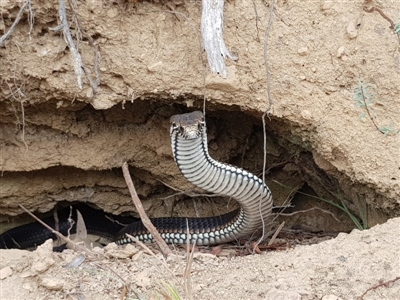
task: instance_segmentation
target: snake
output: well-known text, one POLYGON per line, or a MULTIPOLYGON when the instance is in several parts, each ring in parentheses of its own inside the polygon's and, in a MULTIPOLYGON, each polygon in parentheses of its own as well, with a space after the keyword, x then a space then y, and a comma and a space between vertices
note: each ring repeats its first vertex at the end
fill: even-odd
MULTIPOLYGON (((238 202, 240 208, 221 215, 209 217, 174 217, 152 218, 151 220, 163 239, 168 243, 181 244, 212 245, 236 241, 241 238, 250 236, 263 227, 271 216, 273 203, 270 189, 259 177, 245 170, 235 166, 217 161, 210 156, 208 151, 207 130, 204 115, 200 110, 188 113, 173 115, 170 119, 170 129, 171 147, 174 160, 184 178, 194 185, 209 193, 232 198, 238 202)), ((130 234, 142 242, 154 242, 153 237, 140 221, 132 222, 116 232, 115 225, 111 225, 114 231, 110 231, 110 227, 101 230, 102 223, 107 223, 97 217, 97 225, 90 225, 92 212, 88 211, 87 216, 83 215, 88 229, 100 234, 105 234, 118 245, 122 245, 135 242, 125 234, 130 234)), ((0 237, 0 248, 15 248, 16 244, 20 248, 37 245, 53 235, 44 228, 39 233, 37 227, 28 224, 4 233, 0 237)))
MULTIPOLYGON (((152 221, 162 237, 168 243, 183 244, 187 243, 201 245, 211 245, 230 242, 253 234, 263 226, 271 214, 273 204, 271 191, 265 183, 257 176, 236 166, 219 162, 209 156, 205 118, 201 111, 194 111, 189 113, 174 115, 170 118, 170 132, 172 153, 176 164, 184 177, 191 183, 207 192, 236 199, 241 208, 219 216, 198 218, 157 218, 152 221)), ((135 233, 138 239, 145 242, 153 241, 153 237, 143 229, 137 229, 138 223, 133 223, 120 231, 115 243, 120 244, 132 243, 131 239, 125 236, 125 233, 135 233)))

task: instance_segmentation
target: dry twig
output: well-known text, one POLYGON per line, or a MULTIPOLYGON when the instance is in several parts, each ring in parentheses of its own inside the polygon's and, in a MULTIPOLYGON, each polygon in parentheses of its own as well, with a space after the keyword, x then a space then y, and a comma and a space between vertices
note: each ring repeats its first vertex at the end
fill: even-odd
POLYGON ((59 232, 49 226, 37 217, 24 207, 23 205, 19 204, 19 207, 25 212, 31 216, 34 220, 38 222, 54 234, 60 239, 69 244, 72 245, 74 250, 78 250, 84 252, 89 255, 93 255, 93 254, 90 250, 85 247, 81 245, 76 243, 59 232))
POLYGON ((400 280, 400 276, 391 280, 385 281, 387 282, 382 282, 373 286, 369 288, 361 295, 359 299, 362 300, 363 298, 369 291, 374 290, 378 288, 383 286, 388 287, 389 285, 389 284, 393 283, 398 280, 400 280))
POLYGON ((148 217, 144 210, 143 206, 137 194, 130 175, 127 162, 124 162, 122 166, 122 171, 132 199, 133 203, 137 210, 140 216, 141 220, 143 224, 152 236, 156 242, 159 246, 162 253, 166 256, 172 254, 172 250, 168 246, 163 239, 148 217))
POLYGON ((314 210, 319 210, 323 212, 323 213, 330 214, 337 222, 341 222, 333 213, 327 210, 325 210, 319 207, 313 207, 305 210, 301 210, 290 213, 279 213, 280 216, 292 216, 299 213, 305 213, 314 210))
MULTIPOLYGON (((262 116, 263 130, 263 169, 262 180, 265 184, 266 157, 266 124, 265 117, 268 116, 272 107, 273 103, 270 92, 271 87, 269 70, 267 53, 268 39, 269 31, 271 27, 273 18, 274 4, 274 0, 272 2, 270 6, 269 19, 265 34, 264 45, 264 57, 266 70, 267 86, 267 91, 269 106, 262 116)), ((265 224, 261 209, 263 199, 261 194, 259 203, 259 207, 260 215, 262 222, 262 235, 258 241, 256 247, 265 237, 265 224)))

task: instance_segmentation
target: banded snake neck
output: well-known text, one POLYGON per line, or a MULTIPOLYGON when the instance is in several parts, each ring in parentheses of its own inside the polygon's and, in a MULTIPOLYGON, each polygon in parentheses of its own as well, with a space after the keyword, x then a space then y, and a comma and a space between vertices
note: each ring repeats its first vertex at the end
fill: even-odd
MULTIPOLYGON (((261 228, 266 220, 270 217, 273 205, 271 192, 266 184, 258 177, 240 168, 219 162, 210 157, 208 149, 206 126, 202 112, 194 110, 194 112, 172 116, 170 132, 171 138, 171 145, 174 159, 183 176, 190 182, 208 192, 233 198, 241 205, 240 209, 220 216, 201 218, 157 218, 152 220, 166 242, 183 244, 187 242, 187 225, 190 233, 189 241, 192 245, 195 241, 197 245, 209 245, 233 241, 239 238, 250 235, 261 228)), ((124 237, 124 233, 135 233, 136 237, 143 241, 152 241, 152 237, 144 231, 137 235, 138 229, 133 228, 137 225, 132 224, 121 231, 117 240, 118 245, 132 242, 129 238, 124 237)))

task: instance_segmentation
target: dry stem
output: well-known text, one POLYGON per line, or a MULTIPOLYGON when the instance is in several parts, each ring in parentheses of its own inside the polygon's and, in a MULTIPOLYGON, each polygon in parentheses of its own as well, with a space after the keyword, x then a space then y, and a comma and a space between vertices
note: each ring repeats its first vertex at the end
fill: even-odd
POLYGON ((122 171, 132 199, 133 203, 137 210, 140 216, 141 220, 143 224, 152 236, 156 242, 159 246, 162 253, 166 256, 173 253, 172 252, 150 220, 144 210, 142 203, 137 194, 129 172, 128 165, 125 161, 122 166, 122 171))
POLYGON ((369 291, 377 289, 379 287, 383 286, 388 287, 389 284, 393 283, 398 280, 400 280, 400 276, 398 277, 397 277, 391 280, 384 282, 382 282, 373 286, 369 288, 361 295, 359 299, 362 300, 363 298, 369 291))
POLYGON ((319 207, 313 207, 308 209, 296 211, 291 213, 279 213, 279 216, 291 216, 295 215, 299 213, 305 213, 314 210, 319 210, 323 212, 323 213, 330 214, 337 222, 341 222, 333 213, 327 210, 325 210, 319 207))
POLYGON ((54 234, 60 239, 69 244, 73 246, 74 250, 77 250, 82 251, 89 255, 93 255, 93 254, 90 250, 83 246, 78 244, 66 237, 56 230, 52 228, 45 223, 33 214, 23 206, 24 205, 19 204, 19 207, 25 212, 31 216, 34 220, 38 222, 54 234))
MULTIPOLYGON (((269 31, 271 27, 273 18, 274 4, 274 0, 272 0, 272 3, 270 4, 269 19, 265 34, 264 43, 264 56, 266 72, 267 84, 267 91, 269 106, 262 116, 263 130, 263 168, 262 181, 265 183, 266 156, 267 151, 266 150, 266 124, 265 117, 268 116, 272 107, 273 103, 270 92, 271 87, 269 69, 267 52, 268 40, 269 31)), ((265 237, 265 222, 261 210, 263 198, 261 193, 259 204, 259 209, 260 215, 262 222, 262 235, 256 244, 255 249, 265 237)))

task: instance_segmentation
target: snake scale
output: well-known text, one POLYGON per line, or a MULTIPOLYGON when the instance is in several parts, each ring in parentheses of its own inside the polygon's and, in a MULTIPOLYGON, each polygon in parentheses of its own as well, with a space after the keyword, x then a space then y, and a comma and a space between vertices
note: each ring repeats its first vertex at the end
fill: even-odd
MULTIPOLYGON (((189 113, 171 116, 171 125, 170 129, 171 143, 174 160, 184 177, 193 184, 208 192, 234 198, 240 205, 240 209, 219 216, 196 218, 153 218, 152 222, 167 243, 183 244, 188 242, 200 245, 209 245, 233 241, 252 234, 261 228, 271 214, 273 202, 271 192, 265 183, 258 177, 240 168, 219 162, 210 157, 208 150, 206 126, 203 114, 200 110, 189 113)), ((97 212, 86 209, 87 214, 83 214, 88 232, 111 236, 116 243, 120 245, 133 242, 124 233, 134 236, 143 242, 152 242, 153 238, 140 221, 131 223, 118 231, 115 224, 110 224, 108 219, 101 220, 97 212)), ((10 230, 0 235, 0 248, 26 248, 41 244, 48 238, 54 236, 46 229, 36 224, 32 225, 24 225, 10 230)), ((53 225, 55 221, 50 218, 46 221, 53 225)), ((62 224, 63 228, 68 229, 69 224, 62 224)))

